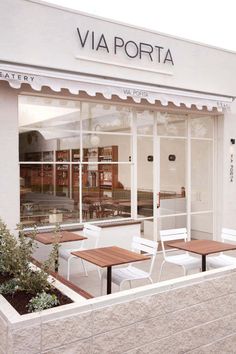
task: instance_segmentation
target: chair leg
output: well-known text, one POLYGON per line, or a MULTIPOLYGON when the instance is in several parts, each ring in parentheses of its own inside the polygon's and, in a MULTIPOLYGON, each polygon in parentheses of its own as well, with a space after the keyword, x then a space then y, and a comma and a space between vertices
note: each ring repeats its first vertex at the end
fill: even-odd
POLYGON ((164 264, 165 264, 165 260, 163 260, 163 261, 160 268, 159 279, 157 280, 161 281, 161 277, 164 264))
POLYGON ((97 268, 98 273, 100 280, 102 278, 101 271, 97 266, 97 268))
POLYGON ((101 278, 100 285, 101 286, 100 291, 101 297, 103 294, 103 277, 104 279, 103 274, 101 274, 101 278))
POLYGON ((129 283, 130 288, 132 288, 132 285, 131 280, 128 281, 129 283))
POLYGON ((151 283, 152 285, 153 283, 153 281, 151 277, 148 277, 148 278, 151 283))
POLYGON ((185 267, 183 265, 184 275, 185 277, 187 275, 187 271, 185 267))
POLYGON ((119 284, 119 291, 121 291, 122 286, 125 281, 126 281, 128 280, 124 280, 120 282, 122 283, 119 284))
POLYGON ((81 259, 82 266, 84 271, 85 276, 88 276, 87 270, 84 263, 83 259, 81 259))
POLYGON ((70 278, 70 260, 68 260, 67 263, 67 280, 71 279, 70 278))

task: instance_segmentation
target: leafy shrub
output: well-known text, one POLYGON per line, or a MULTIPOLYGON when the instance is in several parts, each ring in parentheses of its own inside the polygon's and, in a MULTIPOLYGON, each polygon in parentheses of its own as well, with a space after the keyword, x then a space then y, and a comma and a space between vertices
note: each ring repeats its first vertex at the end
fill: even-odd
POLYGON ((36 247, 35 238, 37 232, 36 227, 30 237, 27 238, 21 226, 19 226, 19 236, 18 240, 9 231, 4 223, 0 219, 0 273, 4 274, 8 274, 14 278, 20 288, 28 293, 35 294, 48 291, 53 287, 48 281, 48 273, 55 268, 55 259, 56 259, 59 246, 59 227, 57 226, 55 230, 55 241, 53 245, 53 248, 48 260, 42 265, 41 269, 32 269, 31 262, 33 253, 36 247))
POLYGON ((33 312, 42 311, 42 310, 51 308, 59 304, 59 302, 55 294, 48 294, 44 291, 38 294, 30 300, 28 306, 28 310, 29 312, 33 312))
POLYGON ((0 270, 1 274, 5 274, 13 275, 17 267, 17 260, 16 253, 17 255, 18 244, 16 238, 12 235, 10 233, 6 226, 0 218, 0 270))
POLYGON ((17 280, 13 278, 7 281, 0 285, 0 294, 12 294, 12 295, 17 291, 21 290, 21 289, 17 280))

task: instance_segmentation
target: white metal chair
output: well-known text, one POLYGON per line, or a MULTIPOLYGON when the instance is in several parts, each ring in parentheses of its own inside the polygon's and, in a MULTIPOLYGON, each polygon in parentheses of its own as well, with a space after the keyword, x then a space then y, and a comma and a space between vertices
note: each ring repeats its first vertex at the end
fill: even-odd
MULTIPOLYGON (((207 264, 208 268, 216 268, 225 266, 236 265, 236 257, 225 254, 222 251, 219 255, 207 257, 207 264)), ((228 243, 234 242, 235 244, 236 240, 236 230, 224 228, 222 229, 221 240, 223 242, 230 242, 228 243)))
MULTIPOLYGON (((59 248, 59 257, 67 261, 67 280, 69 280, 70 276, 70 271, 71 261, 74 259, 80 260, 82 264, 84 272, 84 273, 87 277, 87 271, 83 260, 71 254, 71 252, 81 251, 87 249, 85 248, 84 247, 84 241, 81 241, 80 246, 81 247, 64 249, 59 248)), ((94 248, 98 248, 99 237, 100 239, 101 228, 97 226, 87 223, 85 223, 84 226, 83 231, 83 235, 86 236, 93 236, 95 241, 94 248)), ((99 275, 101 278, 100 270, 99 268, 98 271, 99 275)))
MULTIPOLYGON (((124 282, 128 281, 131 288, 131 281, 134 280, 148 279, 152 284, 153 282, 151 276, 154 264, 155 258, 157 253, 158 243, 154 241, 148 240, 141 237, 134 236, 132 242, 132 251, 137 252, 141 252, 139 251, 145 252, 145 255, 151 255, 151 260, 149 270, 145 271, 141 269, 130 264, 126 267, 114 268, 112 271, 112 282, 116 284, 121 288, 124 282)), ((103 279, 107 277, 107 273, 103 271, 101 279, 101 293, 102 295, 103 283, 103 279)))
POLYGON ((199 258, 192 256, 187 252, 186 252, 179 254, 172 255, 168 255, 168 253, 173 252, 173 249, 168 251, 166 251, 164 243, 169 241, 182 240, 186 242, 187 240, 187 229, 185 228, 180 228, 178 229, 161 230, 160 233, 160 237, 163 253, 164 260, 163 261, 161 265, 159 277, 159 281, 160 281, 163 268, 164 264, 167 263, 171 263, 176 265, 182 267, 184 271, 184 275, 187 275, 187 273, 190 269, 194 269, 196 268, 201 269, 201 261, 199 258))

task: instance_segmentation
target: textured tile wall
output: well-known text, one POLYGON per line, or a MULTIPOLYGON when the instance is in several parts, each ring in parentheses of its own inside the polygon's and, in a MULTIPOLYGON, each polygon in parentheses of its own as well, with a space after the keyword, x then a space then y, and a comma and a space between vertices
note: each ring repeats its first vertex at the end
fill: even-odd
POLYGON ((8 330, 8 346, 7 342, 7 328, 0 318, 0 353, 9 354, 99 354, 114 354, 125 353, 129 354, 182 353, 200 354, 217 353, 234 353, 236 346, 236 271, 231 271, 206 279, 199 278, 199 282, 188 285, 180 283, 177 287, 154 294, 135 298, 130 296, 121 303, 113 303, 109 300, 109 305, 97 304, 91 306, 89 311, 72 314, 62 317, 58 315, 54 320, 51 316, 47 321, 42 315, 39 323, 26 327, 14 326, 8 330))

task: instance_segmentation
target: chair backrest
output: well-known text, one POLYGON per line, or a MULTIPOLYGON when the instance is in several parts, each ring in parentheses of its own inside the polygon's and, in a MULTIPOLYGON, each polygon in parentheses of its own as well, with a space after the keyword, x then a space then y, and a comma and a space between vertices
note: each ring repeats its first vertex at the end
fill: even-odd
POLYGON ((160 230, 160 237, 163 253, 164 258, 166 257, 166 253, 165 246, 164 242, 170 241, 181 240, 187 241, 187 229, 185 228, 178 228, 178 229, 160 230))
POLYGON ((83 232, 85 236, 91 236, 95 238, 95 248, 97 248, 102 228, 98 226, 89 223, 85 223, 84 225, 83 232))
POLYGON ((154 264, 155 259, 157 252, 158 246, 158 242, 150 240, 148 240, 144 238, 136 236, 134 236, 132 240, 132 250, 134 251, 145 252, 146 255, 150 255, 151 257, 151 261, 149 271, 148 270, 149 275, 151 275, 154 264))
POLYGON ((224 228, 222 228, 222 231, 221 238, 223 242, 228 242, 228 241, 232 242, 236 242, 236 230, 232 229, 224 228))

